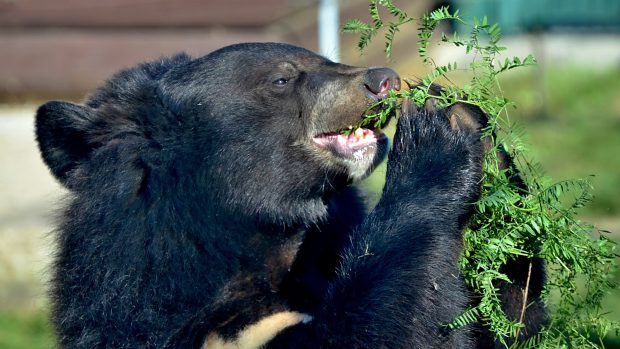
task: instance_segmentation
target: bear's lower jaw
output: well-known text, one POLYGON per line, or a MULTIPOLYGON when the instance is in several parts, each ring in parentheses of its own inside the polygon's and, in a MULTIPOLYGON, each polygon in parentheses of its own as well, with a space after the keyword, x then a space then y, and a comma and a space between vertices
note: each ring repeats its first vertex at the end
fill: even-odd
POLYGON ((318 135, 312 138, 313 143, 320 148, 329 151, 334 155, 342 158, 349 159, 359 160, 363 157, 369 155, 373 148, 376 148, 378 142, 387 136, 381 131, 375 131, 364 128, 359 128, 355 131, 348 135, 340 133, 330 133, 318 135))
POLYGON ((387 136, 379 130, 362 129, 362 128, 349 135, 334 133, 322 134, 312 138, 313 143, 322 152, 328 154, 332 161, 339 164, 345 168, 349 178, 353 180, 359 180, 364 178, 369 175, 372 171, 386 156, 389 148, 389 140, 387 136))

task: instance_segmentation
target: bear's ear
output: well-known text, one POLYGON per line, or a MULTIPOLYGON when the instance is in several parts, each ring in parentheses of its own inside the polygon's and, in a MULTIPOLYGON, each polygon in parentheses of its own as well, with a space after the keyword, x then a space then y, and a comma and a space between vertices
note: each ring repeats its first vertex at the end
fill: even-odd
POLYGON ((86 160, 93 149, 93 145, 87 141, 87 132, 93 125, 94 110, 88 107, 61 101, 51 101, 44 104, 37 110, 35 127, 37 140, 43 159, 55 177, 65 186, 69 186, 68 180, 70 174, 78 165, 86 160))

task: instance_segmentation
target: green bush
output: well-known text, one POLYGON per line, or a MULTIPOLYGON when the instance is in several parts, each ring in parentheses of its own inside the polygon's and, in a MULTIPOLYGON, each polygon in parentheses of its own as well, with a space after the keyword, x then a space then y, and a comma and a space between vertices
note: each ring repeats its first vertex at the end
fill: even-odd
MULTIPOLYGON (((586 178, 554 182, 545 176, 540 165, 531 160, 523 137, 523 128, 512 123, 508 115, 513 103, 505 97, 497 76, 511 70, 535 64, 533 56, 499 59, 499 53, 506 49, 498 44, 502 35, 499 25, 488 23, 486 18, 467 23, 459 14, 444 7, 418 18, 411 17, 388 0, 370 0, 371 24, 354 19, 346 23, 343 30, 360 34, 359 48, 363 49, 380 33, 384 34, 386 56, 390 56, 396 35, 401 28, 412 23, 418 23, 417 53, 431 71, 408 90, 390 92, 389 97, 369 109, 369 115, 355 127, 370 123, 382 127, 390 115, 397 113, 398 105, 406 98, 421 106, 430 98, 438 100, 440 108, 459 103, 471 104, 483 110, 489 116, 489 125, 483 131, 483 137, 492 137, 495 149, 506 149, 528 189, 524 192, 511 178, 515 174, 509 169, 501 169, 493 150, 486 155, 482 198, 476 203, 471 225, 464 235, 464 249, 460 264, 462 275, 480 299, 479 303, 468 309, 446 326, 459 327, 478 321, 487 325, 495 334, 497 339, 508 348, 509 338, 516 338, 523 327, 520 321, 512 321, 504 314, 496 287, 499 281, 510 281, 500 270, 507 262, 520 256, 544 259, 548 270, 548 278, 543 297, 551 313, 549 324, 536 336, 525 341, 512 343, 511 348, 604 348, 603 338, 613 329, 618 330, 618 325, 605 318, 601 302, 612 287, 612 275, 616 256, 614 243, 607 237, 607 233, 577 219, 575 211, 587 205, 591 198, 590 178, 586 178), (440 95, 432 94, 431 85, 452 80, 448 76, 458 70, 456 62, 438 66, 427 53, 438 26, 442 21, 456 21, 471 28, 469 36, 441 33, 437 41, 441 44, 462 47, 472 58, 468 67, 469 81, 461 86, 446 83, 440 95), (390 13, 388 21, 380 15, 380 7, 390 13)), ((521 320, 527 309, 527 292, 521 314, 521 320)))

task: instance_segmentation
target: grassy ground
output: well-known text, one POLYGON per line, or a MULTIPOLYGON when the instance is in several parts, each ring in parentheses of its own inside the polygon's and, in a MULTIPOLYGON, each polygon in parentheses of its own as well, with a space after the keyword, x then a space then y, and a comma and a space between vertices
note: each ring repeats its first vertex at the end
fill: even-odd
POLYGON ((620 121, 620 69, 597 71, 582 69, 549 69, 545 71, 534 68, 525 73, 515 76, 503 83, 506 95, 518 102, 518 109, 511 114, 527 128, 534 157, 541 162, 553 178, 557 180, 593 175, 594 197, 593 203, 584 209, 584 215, 593 216, 620 216, 620 121), (534 90, 527 86, 535 86, 534 90))
MULTIPOLYGON (((577 68, 562 68, 543 71, 532 69, 523 73, 509 76, 502 82, 507 96, 516 101, 520 108, 512 112, 512 117, 524 124, 529 134, 529 142, 532 146, 533 156, 544 165, 550 176, 557 180, 594 174, 595 198, 592 204, 583 211, 583 216, 600 226, 612 231, 616 241, 620 241, 620 86, 620 69, 610 69, 602 71, 594 71, 577 68)), ((36 306, 8 307, 10 299, 2 299, 2 292, 28 283, 20 279, 11 284, 11 279, 2 277, 2 268, 7 266, 0 253, 0 348, 26 348, 33 349, 53 347, 52 335, 46 319, 45 302, 33 302, 36 306)), ((620 321, 620 291, 616 290, 605 302, 605 308, 609 310, 611 318, 620 321)), ((7 240, 7 236, 19 237, 18 232, 0 234, 0 248, 3 244, 7 253, 14 244, 7 240)), ((380 188, 383 170, 379 169, 377 175, 369 180, 370 187, 380 188)), ((610 337, 607 348, 620 348, 620 340, 610 337)), ((31 287, 40 289, 41 283, 33 282, 31 287)), ((620 273, 616 273, 616 281, 620 283, 620 273)), ((25 203, 23 212, 29 211, 25 203)), ((32 294, 42 294, 39 289, 32 294)), ((40 233, 31 236, 41 237, 40 233)))
POLYGON ((53 336, 47 320, 47 315, 44 311, 26 312, 19 312, 15 310, 11 311, 5 310, 0 312, 0 348, 13 349, 40 349, 53 347, 53 336))

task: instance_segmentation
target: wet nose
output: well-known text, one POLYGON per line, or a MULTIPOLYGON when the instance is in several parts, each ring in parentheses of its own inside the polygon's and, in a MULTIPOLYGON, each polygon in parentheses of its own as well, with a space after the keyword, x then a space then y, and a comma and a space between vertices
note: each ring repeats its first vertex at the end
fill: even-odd
POLYGON ((366 89, 373 94, 384 98, 388 91, 390 89, 400 90, 400 78, 396 72, 391 69, 382 67, 383 68, 372 68, 367 71, 364 82, 366 89))

